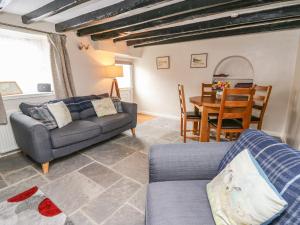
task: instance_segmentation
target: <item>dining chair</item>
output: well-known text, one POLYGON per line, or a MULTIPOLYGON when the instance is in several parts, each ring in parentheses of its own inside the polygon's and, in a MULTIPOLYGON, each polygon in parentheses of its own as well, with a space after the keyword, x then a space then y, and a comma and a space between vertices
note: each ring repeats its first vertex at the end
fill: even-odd
POLYGON ((264 117, 269 100, 271 94, 272 88, 272 86, 271 85, 267 86, 263 86, 255 85, 254 87, 256 91, 254 96, 253 98, 254 102, 253 109, 253 113, 251 117, 251 124, 257 124, 257 129, 261 131, 264 117), (253 114, 256 113, 255 115, 253 114))
POLYGON ((214 119, 209 119, 209 125, 210 129, 212 128, 216 130, 216 139, 219 143, 221 139, 221 133, 225 133, 225 135, 229 134, 231 139, 233 134, 241 134, 244 130, 249 128, 253 102, 253 96, 255 92, 255 88, 236 88, 232 89, 228 88, 225 88, 221 99, 221 103, 218 118, 214 119))
POLYGON ((184 87, 182 84, 178 84, 178 88, 180 104, 180 108, 181 112, 180 113, 180 132, 181 136, 183 136, 184 143, 186 143, 186 138, 200 137, 195 135, 193 136, 187 136, 187 133, 190 132, 194 132, 194 130, 188 130, 187 127, 187 123, 190 122, 197 123, 198 127, 197 133, 199 136, 200 131, 201 119, 201 114, 198 112, 192 111, 194 112, 187 112, 186 108, 186 104, 185 97, 184 87))
POLYGON ((201 88, 201 93, 202 93, 201 95, 202 97, 207 96, 212 96, 216 93, 213 91, 213 84, 210 84, 202 83, 201 88))

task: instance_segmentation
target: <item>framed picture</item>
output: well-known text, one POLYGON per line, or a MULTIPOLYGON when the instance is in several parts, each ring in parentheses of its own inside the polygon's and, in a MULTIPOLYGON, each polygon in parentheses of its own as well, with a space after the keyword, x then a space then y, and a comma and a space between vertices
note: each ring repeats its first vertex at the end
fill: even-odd
POLYGON ((170 58, 169 56, 165 56, 163 57, 157 57, 156 60, 157 67, 158 71, 160 69, 170 69, 170 58))
POLYGON ((204 54, 192 54, 191 57, 191 61, 190 68, 207 68, 207 62, 208 54, 206 53, 202 53, 204 54))
POLYGON ((4 82, 0 82, 0 93, 3 95, 1 96, 12 95, 23 94, 22 91, 19 86, 15 81, 2 81, 4 82))

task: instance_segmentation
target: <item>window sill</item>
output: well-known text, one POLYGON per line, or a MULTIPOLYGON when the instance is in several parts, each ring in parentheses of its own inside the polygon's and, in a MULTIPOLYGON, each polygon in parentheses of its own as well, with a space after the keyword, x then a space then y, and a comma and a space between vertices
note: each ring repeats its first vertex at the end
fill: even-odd
POLYGON ((37 93, 27 94, 11 95, 7 96, 3 96, 3 99, 4 101, 9 100, 20 100, 33 98, 48 97, 54 96, 53 97, 56 95, 52 92, 46 92, 44 93, 37 93))

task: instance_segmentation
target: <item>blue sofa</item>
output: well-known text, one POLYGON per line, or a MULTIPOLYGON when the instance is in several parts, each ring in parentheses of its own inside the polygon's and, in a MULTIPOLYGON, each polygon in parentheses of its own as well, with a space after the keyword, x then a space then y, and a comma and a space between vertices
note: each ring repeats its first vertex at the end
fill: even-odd
POLYGON ((288 208, 277 218, 270 225, 300 225, 300 151, 296 150, 266 134, 260 131, 252 130, 246 130, 235 143, 216 143, 155 145, 151 148, 149 157, 150 171, 150 183, 148 188, 146 210, 146 225, 215 225, 212 215, 206 192, 206 185, 240 152, 247 148, 256 159, 270 180, 279 192, 288 203, 288 208))

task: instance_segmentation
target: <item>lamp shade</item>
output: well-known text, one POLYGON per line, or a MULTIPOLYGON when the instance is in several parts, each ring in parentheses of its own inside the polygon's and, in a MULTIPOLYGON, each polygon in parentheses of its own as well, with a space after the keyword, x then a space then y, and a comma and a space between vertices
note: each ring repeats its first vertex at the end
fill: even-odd
POLYGON ((103 77, 108 78, 124 77, 123 76, 123 67, 121 66, 111 65, 113 66, 107 66, 103 67, 102 72, 103 77))

